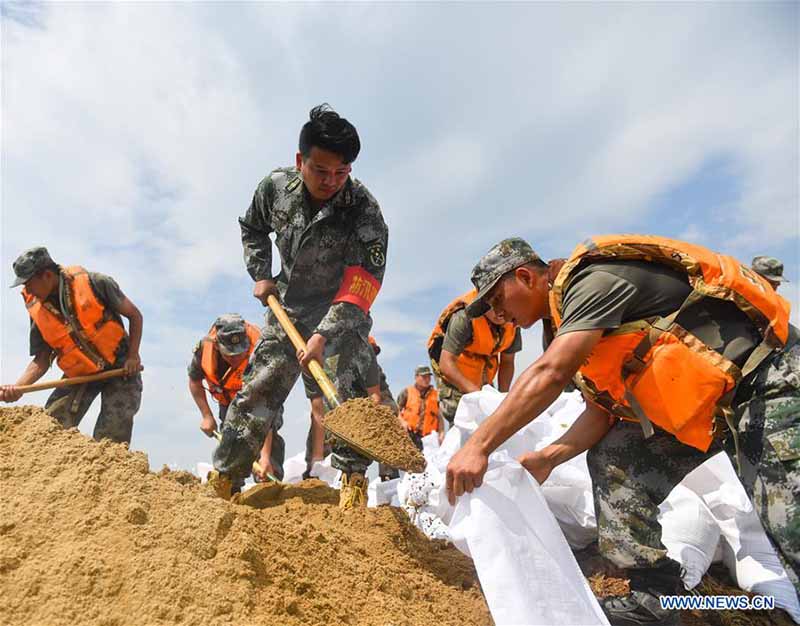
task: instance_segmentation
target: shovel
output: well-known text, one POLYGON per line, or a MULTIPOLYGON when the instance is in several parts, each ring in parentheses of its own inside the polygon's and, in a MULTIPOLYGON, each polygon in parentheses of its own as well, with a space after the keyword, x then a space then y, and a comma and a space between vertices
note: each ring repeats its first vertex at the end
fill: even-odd
MULTIPOLYGON (((296 350, 308 351, 306 343, 275 296, 269 294, 267 301, 270 308, 292 343, 296 350)), ((335 408, 343 405, 333 384, 320 364, 315 359, 309 362, 308 368, 329 403, 335 408)), ((350 438, 338 432, 325 423, 325 429, 349 445, 352 449, 373 460, 390 465, 387 461, 377 454, 365 448, 350 438)), ((345 401, 344 406, 348 406, 345 401)))
MULTIPOLYGON (((27 385, 18 385, 14 388, 24 394, 48 389, 59 388, 99 381, 124 376, 126 371, 122 368, 118 368, 101 372, 96 374, 66 378, 46 382, 27 385)), ((144 368, 140 366, 140 372, 144 368)))
MULTIPOLYGON (((270 482, 259 483, 244 492, 234 495, 233 501, 238 504, 242 504, 257 508, 263 508, 278 498, 283 488, 283 483, 270 473, 266 473, 270 482)), ((252 465, 253 470, 260 474, 264 472, 258 461, 254 461, 252 465)), ((220 444, 222 440, 222 436, 218 431, 214 431, 213 435, 220 444)))

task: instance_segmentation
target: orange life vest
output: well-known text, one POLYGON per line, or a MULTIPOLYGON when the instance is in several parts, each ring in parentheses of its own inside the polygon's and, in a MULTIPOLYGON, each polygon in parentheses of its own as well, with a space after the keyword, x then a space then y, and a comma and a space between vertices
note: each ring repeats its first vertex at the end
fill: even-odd
POLYGON ((248 358, 244 359, 236 368, 229 367, 222 377, 218 377, 217 370, 218 359, 222 358, 218 351, 216 338, 217 330, 213 325, 208 334, 201 342, 201 368, 208 385, 208 390, 215 399, 222 405, 229 405, 243 384, 242 377, 250 357, 260 337, 260 329, 249 322, 245 322, 246 333, 250 343, 247 354, 248 358))
POLYGON ((766 280, 732 257, 719 254, 697 245, 655 236, 639 235, 609 235, 590 238, 577 246, 556 277, 550 292, 550 313, 556 329, 562 324, 563 295, 576 271, 588 263, 612 260, 635 260, 662 264, 686 274, 693 291, 678 311, 661 318, 628 322, 602 337, 576 375, 575 382, 589 398, 620 418, 641 421, 646 438, 652 435, 654 423, 688 445, 706 452, 713 441, 717 416, 724 416, 732 427, 730 405, 736 385, 768 356, 785 345, 788 335, 789 303, 776 293, 766 280), (675 322, 680 312, 705 296, 732 301, 750 318, 761 335, 762 341, 741 369, 675 322))
POLYGON ((70 314, 66 319, 59 309, 48 302, 42 302, 23 288, 22 294, 28 312, 46 343, 56 352, 57 364, 67 377, 73 377, 97 373, 112 366, 116 359, 116 352, 122 339, 127 335, 124 328, 97 298, 92 289, 87 271, 79 265, 61 268, 60 275, 65 284, 65 306, 70 314))
POLYGON ((438 394, 437 390, 431 387, 425 398, 424 411, 421 419, 420 415, 422 398, 415 385, 412 385, 407 388, 407 399, 406 404, 401 414, 402 419, 416 432, 421 432, 422 436, 426 436, 432 432, 438 431, 439 422, 438 411, 438 394))
MULTIPOLYGON (((499 354, 511 346, 515 338, 516 326, 511 323, 503 324, 498 335, 492 331, 492 325, 485 316, 472 319, 473 338, 471 342, 457 358, 457 367, 466 378, 477 385, 492 384, 499 367, 499 354)), ((428 340, 428 351, 434 371, 438 377, 448 381, 441 373, 439 362, 446 329, 453 314, 462 309, 472 302, 477 294, 475 289, 456 298, 442 312, 428 340)))

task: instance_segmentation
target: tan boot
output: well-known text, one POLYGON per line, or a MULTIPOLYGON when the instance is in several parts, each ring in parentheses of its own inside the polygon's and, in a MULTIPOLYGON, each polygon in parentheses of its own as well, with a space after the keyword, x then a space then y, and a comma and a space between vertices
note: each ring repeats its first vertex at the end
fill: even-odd
POLYGON ((230 502, 231 499, 232 485, 230 478, 225 474, 223 474, 215 470, 213 470, 208 473, 207 479, 208 483, 219 497, 230 502))
POLYGON ((367 504, 367 482, 364 474, 354 473, 349 475, 342 473, 342 483, 340 489, 340 495, 339 506, 340 510, 345 511, 355 508, 366 508, 367 504))

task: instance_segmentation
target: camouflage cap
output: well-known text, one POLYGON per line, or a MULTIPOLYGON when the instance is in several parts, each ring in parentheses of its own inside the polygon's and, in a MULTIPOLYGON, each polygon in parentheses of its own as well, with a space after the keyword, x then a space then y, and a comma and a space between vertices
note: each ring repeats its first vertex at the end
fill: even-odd
POLYGON ((229 356, 236 356, 248 350, 250 343, 246 331, 245 321, 239 314, 225 314, 220 316, 215 320, 214 325, 217 331, 217 344, 222 354, 229 356))
POLYGON ((754 271, 771 281, 778 282, 789 282, 783 276, 784 267, 782 262, 777 258, 766 256, 755 256, 752 261, 751 266, 754 271))
POLYGON ((479 317, 489 310, 489 306, 483 299, 503 275, 527 263, 535 262, 544 263, 527 242, 520 238, 509 238, 503 240, 491 248, 479 261, 472 270, 471 280, 478 292, 475 300, 466 307, 467 314, 473 318, 479 317))
POLYGON ((10 286, 13 288, 22 285, 35 275, 40 271, 49 267, 56 266, 49 253, 45 247, 40 246, 29 249, 20 254, 12 265, 15 275, 15 279, 10 286))
POLYGON ((422 365, 415 368, 414 373, 415 376, 421 375, 423 376, 428 375, 432 375, 432 371, 430 367, 425 365, 422 365))

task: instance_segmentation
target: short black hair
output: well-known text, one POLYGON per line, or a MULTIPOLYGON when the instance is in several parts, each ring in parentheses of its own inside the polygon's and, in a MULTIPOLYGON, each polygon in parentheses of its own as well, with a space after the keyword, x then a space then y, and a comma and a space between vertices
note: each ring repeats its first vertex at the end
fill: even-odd
POLYGON ((356 128, 346 119, 340 116, 326 102, 311 109, 308 122, 303 125, 299 138, 299 150, 304 158, 308 157, 312 148, 317 147, 332 152, 341 156, 344 163, 349 164, 356 159, 360 151, 360 140, 356 128))

